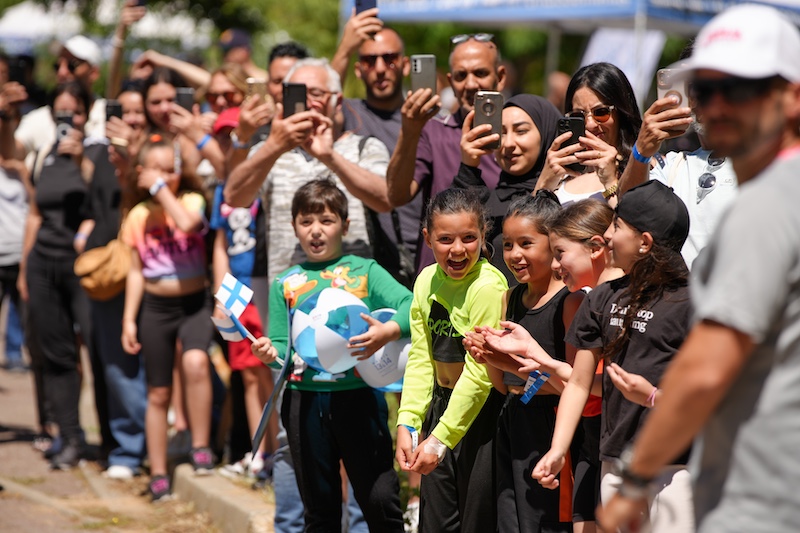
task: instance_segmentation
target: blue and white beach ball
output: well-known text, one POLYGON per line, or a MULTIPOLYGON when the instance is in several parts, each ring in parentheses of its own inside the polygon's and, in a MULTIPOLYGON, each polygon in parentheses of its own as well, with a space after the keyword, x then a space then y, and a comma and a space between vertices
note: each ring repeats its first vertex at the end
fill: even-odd
MULTIPOLYGON (((388 343, 382 348, 375 352, 370 358, 358 362, 356 369, 364 381, 371 387, 391 392, 399 392, 402 388, 402 381, 411 344, 410 338, 405 337, 388 343)), ((396 312, 392 309, 380 309, 369 313, 375 318, 384 323, 391 319, 396 312)))
POLYGON ((302 302, 295 310, 292 322, 292 341, 295 350, 309 366, 319 371, 334 374, 344 372, 354 367, 358 360, 347 347, 349 340, 352 336, 361 334, 367 331, 369 325, 360 317, 360 313, 369 313, 367 306, 357 297, 343 289, 326 288, 302 302))

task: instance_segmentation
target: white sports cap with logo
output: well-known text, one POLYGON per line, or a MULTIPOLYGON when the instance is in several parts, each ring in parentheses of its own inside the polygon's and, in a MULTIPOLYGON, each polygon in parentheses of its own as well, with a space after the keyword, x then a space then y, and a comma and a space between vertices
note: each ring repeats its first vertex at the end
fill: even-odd
POLYGON ((757 79, 779 76, 791 82, 800 82, 800 31, 787 18, 774 8, 762 5, 742 4, 728 9, 716 16, 703 27, 695 40, 693 54, 687 61, 684 68, 688 70, 706 69, 719 71, 742 78, 757 79))
POLYGON ((82 35, 77 35, 72 37, 63 43, 63 48, 67 50, 71 55, 80 60, 85 61, 94 66, 100 66, 102 59, 102 53, 100 47, 92 40, 82 35))

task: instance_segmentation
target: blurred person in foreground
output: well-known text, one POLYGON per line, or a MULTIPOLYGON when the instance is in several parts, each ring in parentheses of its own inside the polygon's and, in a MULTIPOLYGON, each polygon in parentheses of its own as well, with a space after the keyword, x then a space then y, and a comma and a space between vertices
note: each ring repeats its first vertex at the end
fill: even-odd
MULTIPOLYGON (((695 325, 668 369, 655 396, 655 407, 632 448, 622 455, 619 468, 624 487, 597 518, 605 531, 614 531, 621 527, 637 528, 652 478, 697 436, 693 450, 694 502, 698 532, 793 531, 800 529, 800 511, 795 494, 800 480, 800 462, 796 457, 796 445, 800 438, 797 382, 800 377, 800 343, 797 310, 800 294, 800 214, 794 202, 800 193, 796 172, 800 155, 800 31, 773 8, 743 4, 721 13, 701 30, 687 66, 691 72, 690 95, 696 100, 709 147, 722 156, 731 158, 741 189, 711 240, 694 265, 695 325)), ((629 397, 639 394, 632 385, 629 397)))

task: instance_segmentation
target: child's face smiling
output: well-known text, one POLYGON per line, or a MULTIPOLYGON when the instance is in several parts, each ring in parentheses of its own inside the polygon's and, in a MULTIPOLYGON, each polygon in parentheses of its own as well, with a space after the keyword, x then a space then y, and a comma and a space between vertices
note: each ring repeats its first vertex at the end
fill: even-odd
POLYGON ((470 271, 480 258, 481 247, 483 239, 474 214, 466 212, 460 212, 449 214, 439 214, 434 218, 431 232, 424 228, 423 232, 427 245, 432 249, 436 262, 448 276, 454 279, 461 279, 470 271))
POLYGON ((607 241, 613 265, 623 270, 626 274, 629 273, 632 266, 647 250, 644 248, 647 244, 643 238, 643 234, 638 231, 619 217, 615 216, 613 221, 604 235, 605 240, 607 241))
POLYGON ((335 213, 327 209, 322 213, 301 213, 293 220, 292 225, 302 248, 306 254, 310 262, 322 262, 342 256, 342 240, 347 231, 349 220, 344 221, 335 213))
POLYGON ((510 216, 503 222, 503 256, 506 264, 519 283, 526 283, 549 280, 552 274, 551 266, 552 256, 549 245, 548 235, 540 233, 533 222, 523 216, 510 216))
MULTIPOLYGON (((571 292, 575 292, 583 287, 595 285, 592 258, 594 249, 584 243, 573 241, 561 236, 551 234, 550 241, 553 257, 552 268, 559 276, 571 292)), ((603 249, 599 249, 601 254, 603 249)))

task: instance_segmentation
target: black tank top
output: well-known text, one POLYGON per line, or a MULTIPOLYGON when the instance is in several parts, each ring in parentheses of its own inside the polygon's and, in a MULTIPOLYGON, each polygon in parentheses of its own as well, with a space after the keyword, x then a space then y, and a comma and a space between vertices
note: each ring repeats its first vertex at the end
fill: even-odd
MULTIPOLYGON (((563 312, 564 302, 570 291, 565 287, 542 306, 536 309, 529 309, 525 307, 522 300, 527 288, 526 283, 515 286, 510 295, 506 313, 507 319, 523 326, 547 353, 552 357, 561 361, 565 361, 565 330, 563 320, 563 312)), ((525 384, 525 380, 512 373, 504 372, 503 382, 507 385, 520 386, 525 384)))

